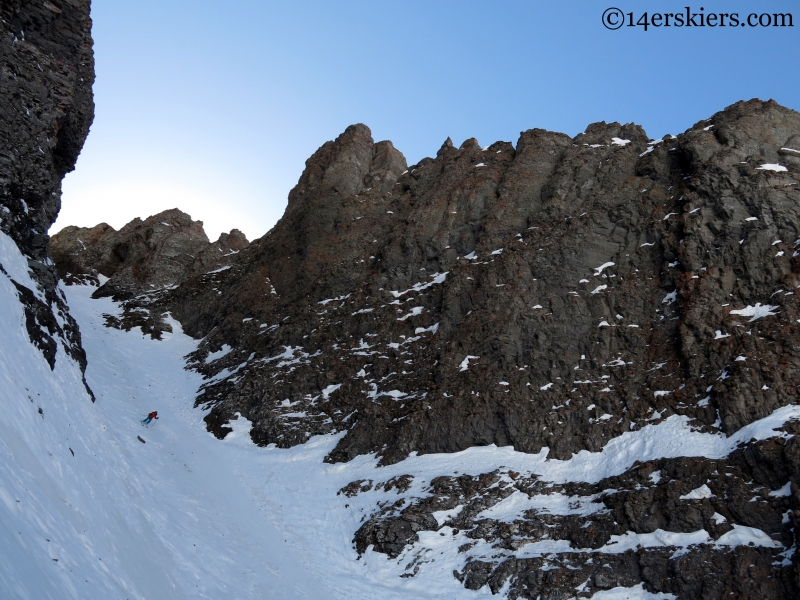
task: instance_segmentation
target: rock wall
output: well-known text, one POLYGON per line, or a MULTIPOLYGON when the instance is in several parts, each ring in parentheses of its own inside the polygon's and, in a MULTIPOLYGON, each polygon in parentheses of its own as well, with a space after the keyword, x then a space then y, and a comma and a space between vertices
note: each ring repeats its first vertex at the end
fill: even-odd
POLYGON ((539 130, 523 131, 516 147, 503 141, 483 149, 472 139, 456 149, 447 141, 434 159, 426 159, 404 171, 401 157, 391 159, 385 187, 370 187, 371 157, 377 154, 365 127, 356 125, 314 154, 293 193, 285 216, 270 233, 239 255, 233 269, 187 283, 171 295, 170 305, 190 332, 208 336, 205 348, 216 351, 224 342, 238 350, 206 368, 210 374, 241 365, 235 384, 226 379, 209 385, 200 400, 214 406, 209 422, 222 424, 237 411, 251 418, 258 443, 295 444, 311 433, 348 430, 331 461, 377 451, 391 462, 412 452, 449 452, 492 443, 534 453, 547 446, 562 459, 582 449, 597 451, 611 438, 671 414, 682 414, 730 434, 796 398, 800 347, 792 333, 797 313, 797 215, 800 115, 773 102, 750 101, 734 105, 675 138, 651 142, 639 126, 599 123, 575 138, 539 130), (303 409, 308 416, 297 423, 281 414, 303 409), (294 408, 284 411, 279 406, 288 398, 294 408))
POLYGON ((249 243, 243 233, 236 229, 222 235, 213 243, 208 240, 201 221, 192 221, 190 216, 177 209, 170 209, 145 219, 134 219, 118 232, 104 222, 92 228, 66 227, 51 238, 49 248, 60 277, 66 279, 73 278, 100 286, 99 275, 105 278, 97 295, 129 298, 159 288, 176 285, 193 275, 201 274, 226 266, 238 252, 245 248, 249 243))
POLYGON ((31 339, 41 350, 52 367, 55 363, 60 341, 67 353, 85 367, 85 359, 77 326, 69 314, 62 295, 57 292, 57 272, 47 255, 49 229, 60 209, 62 179, 74 166, 88 132, 94 113, 92 90, 94 71, 89 0, 56 0, 40 2, 9 0, 0 4, 0 155, 0 230, 14 241, 26 257, 38 289, 32 291, 16 281, 21 301, 26 306, 27 325, 31 339))
POLYGON ((108 316, 108 325, 129 330, 134 327, 141 327, 144 332, 159 340, 163 331, 171 331, 163 311, 149 310, 171 289, 190 278, 227 269, 237 256, 249 243, 243 233, 236 229, 224 234, 214 243, 208 240, 201 221, 193 221, 189 215, 176 209, 171 209, 145 219, 135 219, 117 231, 104 222, 92 228, 66 227, 51 238, 49 247, 59 275, 68 284, 82 283, 98 286, 94 297, 111 296, 118 300, 125 300, 122 318, 108 316))
MULTIPOLYGON (((60 210, 61 182, 65 174, 73 170, 93 118, 94 110, 92 91, 94 72, 89 1, 26 2, 13 0, 3 3, 0 9, 2 28, 0 87, 3 109, 0 113, 0 132, 4 148, 0 156, 0 202, 3 214, 3 231, 13 238, 25 254, 39 263, 45 263, 48 240, 47 231, 60 210)), ((42 272, 50 269, 35 267, 42 272)))

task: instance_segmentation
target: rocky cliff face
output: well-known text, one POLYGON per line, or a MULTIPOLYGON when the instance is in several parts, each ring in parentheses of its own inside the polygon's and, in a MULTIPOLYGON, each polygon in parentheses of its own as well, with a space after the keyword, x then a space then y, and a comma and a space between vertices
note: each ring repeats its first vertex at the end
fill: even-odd
POLYGON ((127 300, 122 319, 109 317, 109 325, 125 328, 141 327, 143 331, 159 339, 162 331, 171 330, 163 318, 164 312, 151 313, 148 309, 167 291, 190 278, 227 269, 237 254, 250 244, 243 233, 236 229, 227 234, 223 233, 216 242, 210 242, 203 229, 203 223, 176 209, 171 209, 150 217, 143 221, 137 218, 117 231, 104 222, 92 228, 66 227, 50 239, 50 253, 57 266, 58 274, 68 283, 86 283, 99 286, 94 297, 110 296, 127 300))
MULTIPOLYGON (((768 101, 738 102, 678 136, 653 141, 636 125, 596 123, 575 138, 536 129, 523 132, 515 145, 502 141, 483 148, 472 138, 456 149, 448 139, 436 155, 410 167, 389 142, 374 143, 365 126, 355 125, 312 155, 279 224, 233 257, 229 269, 181 270, 181 284, 143 297, 142 286, 164 286, 151 275, 119 277, 115 294, 155 321, 168 309, 190 334, 205 338, 190 364, 208 377, 196 404, 212 409, 205 420, 216 435, 223 438, 237 412, 251 420, 254 442, 289 447, 318 434, 341 432, 340 442, 326 460, 336 463, 376 452, 384 465, 401 461, 410 454, 447 453, 493 444, 565 461, 619 452, 624 469, 559 480, 519 467, 382 482, 358 481, 342 490, 344 499, 372 493, 378 499, 353 539, 360 553, 371 549, 409 562, 407 577, 429 559, 421 539, 429 531, 451 539, 465 559, 454 575, 472 590, 487 585, 516 599, 586 597, 602 589, 637 585, 683 598, 795 597, 800 589, 796 542, 800 503, 800 456, 791 421, 779 434, 756 435, 768 422, 783 427, 800 390, 799 275, 800 114, 768 101), (731 445, 702 457, 691 447, 649 452, 648 439, 677 425, 731 445), (515 511, 486 511, 512 501, 528 508, 515 511)), ((101 226, 83 234, 88 266, 102 273, 110 255, 90 242, 108 234, 101 226)), ((65 258, 58 263, 65 273, 74 269, 65 258)))
POLYGON ((175 291, 175 309, 191 332, 208 336, 209 350, 226 343, 240 349, 209 369, 210 373, 237 366, 252 353, 232 394, 222 380, 202 399, 215 404, 212 420, 224 421, 237 410, 253 418, 258 441, 291 444, 304 438, 308 425, 295 435, 267 399, 289 400, 328 424, 313 432, 348 429, 332 461, 378 450, 390 462, 412 452, 454 451, 491 442, 532 453, 547 445, 558 459, 582 449, 598 451, 606 441, 660 411, 663 418, 679 412, 713 427, 718 415, 728 434, 792 401, 797 388, 794 338, 782 329, 795 320, 794 242, 798 237, 796 170, 800 155, 784 148, 797 147, 800 116, 775 104, 756 102, 736 104, 678 137, 652 143, 637 125, 595 124, 574 139, 540 130, 524 131, 516 147, 500 142, 482 150, 473 139, 456 149, 446 142, 435 159, 426 159, 401 175, 402 159, 392 160, 391 187, 371 188, 365 180, 374 151, 365 126, 354 126, 311 158, 279 225, 245 252, 230 271, 214 274, 215 286, 199 281, 185 286, 199 300, 185 303, 185 290, 175 291), (583 404, 617 418, 593 423, 583 404), (552 406, 573 397, 557 419, 552 406), (789 361, 779 373, 760 365, 789 361), (342 385, 336 391, 320 396, 329 385, 342 385))
POLYGON ((99 275, 105 278, 97 296, 116 296, 128 298, 160 288, 177 285, 192 276, 227 266, 235 255, 249 244, 243 233, 236 229, 227 234, 222 234, 214 244, 208 240, 201 221, 192 221, 190 216, 175 208, 150 217, 143 221, 137 218, 118 231, 104 223, 91 228, 66 227, 50 239, 50 252, 61 278, 100 285, 99 275))
POLYGON ((0 4, 0 140, 0 230, 13 240, 26 257, 37 289, 32 290, 16 280, 21 302, 26 306, 27 327, 32 341, 40 348, 50 364, 54 366, 60 344, 71 357, 85 365, 78 329, 57 289, 56 271, 47 255, 48 230, 60 210, 61 182, 65 174, 73 169, 93 118, 92 86, 94 75, 89 0, 55 0, 36 3, 10 0, 0 4))

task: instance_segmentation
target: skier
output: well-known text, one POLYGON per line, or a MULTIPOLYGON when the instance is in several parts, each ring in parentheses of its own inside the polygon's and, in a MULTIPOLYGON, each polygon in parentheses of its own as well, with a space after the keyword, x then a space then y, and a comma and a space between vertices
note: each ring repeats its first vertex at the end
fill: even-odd
POLYGON ((149 413, 146 419, 144 419, 140 422, 144 425, 148 425, 153 419, 157 419, 159 418, 157 415, 157 411, 152 411, 154 412, 149 413))

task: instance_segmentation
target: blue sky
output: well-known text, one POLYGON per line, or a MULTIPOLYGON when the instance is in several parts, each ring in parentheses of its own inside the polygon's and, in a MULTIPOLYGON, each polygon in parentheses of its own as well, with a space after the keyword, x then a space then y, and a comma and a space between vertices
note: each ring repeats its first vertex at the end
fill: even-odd
POLYGON ((376 140, 390 139, 411 164, 434 154, 448 135, 457 144, 472 136, 485 145, 500 140, 516 142, 521 130, 539 127, 575 135, 597 120, 640 123, 652 137, 678 133, 740 99, 770 98, 799 111, 800 4, 794 0, 706 0, 692 4, 687 0, 433 1, 304 1, 270 2, 250 0, 92 0, 97 80, 95 85, 96 117, 76 170, 65 179, 62 213, 50 233, 70 224, 89 226, 104 221, 118 228, 131 219, 176 206, 204 222, 210 238, 236 226, 252 239, 266 233, 282 215, 288 192, 300 176, 306 159, 322 144, 358 121, 369 125, 376 140), (683 13, 689 4, 695 13, 759 13, 794 12, 795 28, 659 28, 623 27, 615 32, 604 28, 600 16, 611 5, 627 12, 683 13))

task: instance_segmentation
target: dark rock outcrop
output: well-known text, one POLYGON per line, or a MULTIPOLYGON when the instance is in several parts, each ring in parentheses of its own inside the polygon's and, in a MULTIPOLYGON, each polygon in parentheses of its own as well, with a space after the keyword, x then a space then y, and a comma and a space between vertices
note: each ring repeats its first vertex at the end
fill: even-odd
POLYGON ((3 148, 0 158, 0 202, 3 208, 3 231, 12 237, 25 254, 42 264, 46 261, 47 231, 60 210, 61 182, 65 174, 73 170, 93 118, 92 86, 94 79, 94 65, 88 0, 31 3, 18 0, 9 0, 0 5, 0 21, 2 28, 0 87, 3 109, 0 113, 0 132, 3 148))
POLYGON ((104 222, 92 228, 66 227, 50 239, 50 253, 57 266, 60 277, 68 283, 87 283, 99 286, 93 297, 111 296, 119 300, 126 300, 121 317, 106 315, 106 325, 128 330, 140 326, 143 332, 159 340, 163 331, 172 331, 165 319, 166 310, 151 310, 170 289, 192 277, 212 275, 230 267, 237 254, 250 244, 243 233, 236 229, 222 234, 216 242, 209 242, 201 221, 192 221, 190 216, 176 209, 171 209, 145 219, 135 219, 117 231, 104 222))
POLYGON ((92 93, 94 71, 89 0, 55 0, 35 3, 18 0, 7 0, 0 4, 0 153, 0 230, 11 238, 26 257, 34 280, 42 293, 35 293, 16 282, 25 311, 32 342, 42 350, 52 368, 55 364, 60 340, 66 352, 85 367, 85 357, 76 323, 69 314, 62 296, 57 291, 57 274, 47 255, 48 230, 58 214, 61 198, 61 182, 65 174, 73 169, 93 118, 94 108, 92 93))
MULTIPOLYGON (((604 589, 645 584, 649 590, 673 594, 680 598, 795 598, 797 585, 784 553, 794 545, 794 524, 782 516, 796 511, 797 499, 774 491, 800 479, 791 466, 798 454, 797 439, 771 440, 755 443, 723 460, 710 460, 700 457, 656 460, 637 464, 622 475, 604 479, 595 484, 576 483, 554 484, 510 470, 479 474, 442 476, 431 480, 422 496, 396 499, 388 493, 378 501, 380 507, 356 532, 354 542, 359 554, 371 547, 395 559, 417 541, 420 531, 441 532, 456 539, 466 557, 463 569, 453 574, 469 589, 479 589, 487 584, 494 594, 510 581, 507 593, 509 598, 572 597, 586 598, 604 589), (480 514, 515 494, 521 497, 568 499, 572 514, 553 514, 544 502, 539 509, 529 509, 513 520, 480 514), (665 540, 670 532, 687 533, 708 532, 708 543, 687 546, 654 544, 623 552, 613 546, 626 536, 661 534, 665 540), (738 527, 752 527, 771 535, 782 547, 728 546, 723 539, 738 527), (515 552, 531 544, 567 542, 578 551, 551 552, 542 557, 518 558, 515 552), (489 556, 470 556, 475 545, 490 543, 489 556), (440 522, 433 515, 440 510, 454 514, 440 522), (702 489, 705 493, 692 498, 692 491, 702 489)), ((412 551, 402 558, 408 565, 405 576, 415 575, 422 552, 416 555, 412 551)), ((363 486, 351 488, 350 498, 371 489, 363 486)))
POLYGON ((235 255, 250 243, 237 228, 212 243, 207 238, 201 221, 192 221, 191 217, 177 209, 170 209, 143 220, 136 218, 118 231, 104 223, 91 228, 66 227, 50 239, 50 252, 61 278, 71 282, 75 280, 90 282, 99 285, 98 275, 105 278, 97 296, 113 296, 126 299, 156 289, 177 285, 190 277, 227 266, 235 255))

